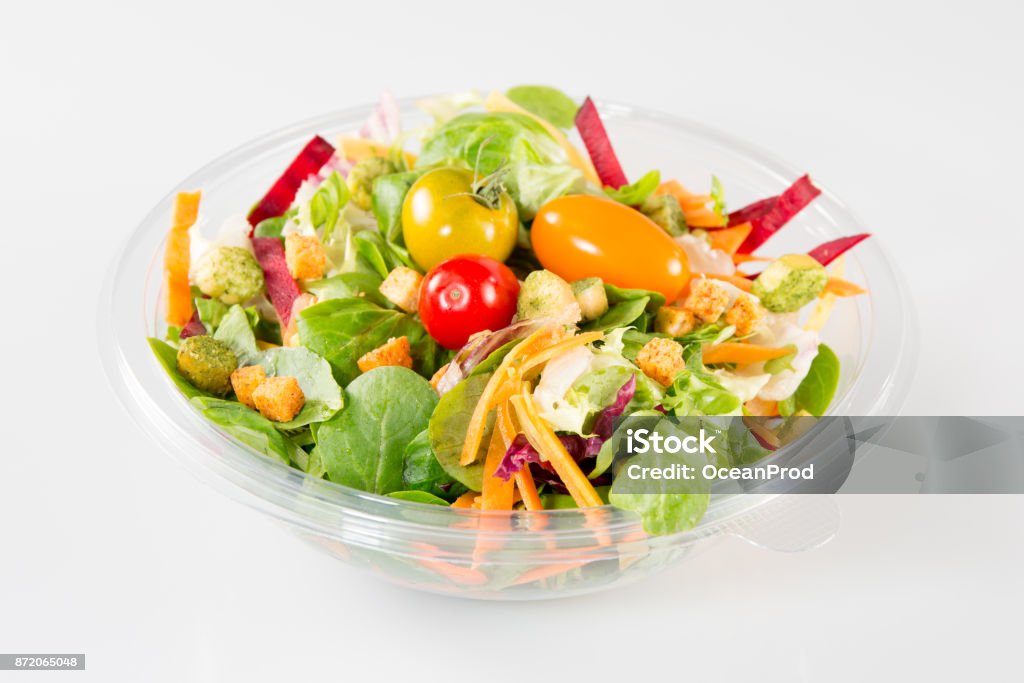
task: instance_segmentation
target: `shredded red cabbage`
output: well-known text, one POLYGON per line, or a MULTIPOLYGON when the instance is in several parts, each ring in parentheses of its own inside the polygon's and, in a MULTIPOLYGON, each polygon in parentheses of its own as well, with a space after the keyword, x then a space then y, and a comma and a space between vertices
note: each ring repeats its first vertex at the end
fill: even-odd
POLYGON ((825 267, 841 255, 870 236, 870 232, 855 235, 839 238, 818 246, 808 252, 808 255, 815 259, 825 267))
POLYGON ((292 309, 295 299, 300 296, 300 291, 288 269, 283 245, 281 239, 277 237, 255 237, 251 240, 255 256, 264 273, 266 292, 280 319, 282 327, 287 326, 291 316, 292 309))
POLYGON ((334 152, 333 146, 319 136, 314 136, 296 157, 248 215, 248 221, 254 230, 256 225, 265 219, 280 216, 288 210, 302 182, 312 175, 316 175, 324 164, 330 159, 334 152))
MULTIPOLYGON (((775 200, 769 209, 751 219, 752 229, 748 236, 736 251, 741 254, 749 254, 758 248, 822 192, 812 184, 809 176, 805 175, 796 181, 780 195, 775 200)), ((740 211, 747 211, 751 214, 755 213, 752 205, 740 211)), ((763 210, 763 206, 756 211, 763 210)))
POLYGON ((576 114, 575 123, 599 178, 602 184, 616 189, 628 184, 628 180, 614 151, 607 133, 596 107, 590 97, 587 97, 576 114))
POLYGON ((193 336, 197 336, 206 334, 207 330, 199 318, 198 311, 193 310, 192 317, 180 332, 179 339, 186 339, 193 336))

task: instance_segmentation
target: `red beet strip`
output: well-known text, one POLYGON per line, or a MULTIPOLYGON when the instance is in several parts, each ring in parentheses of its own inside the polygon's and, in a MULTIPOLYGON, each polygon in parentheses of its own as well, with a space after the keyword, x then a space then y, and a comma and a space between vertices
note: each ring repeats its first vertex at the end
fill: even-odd
POLYGON ((728 222, 727 227, 733 227, 745 223, 761 219, 776 203, 779 199, 779 196, 772 196, 755 202, 728 214, 728 222))
POLYGON ((869 237, 871 233, 863 233, 855 235, 844 237, 822 244, 808 252, 808 255, 815 259, 825 267, 841 255, 869 237))
POLYGON ((319 136, 314 136, 296 157, 249 214, 248 221, 253 228, 262 220, 282 215, 290 206, 301 183, 309 176, 318 172, 334 153, 334 147, 319 136))
POLYGON ((602 185, 618 189, 629 183, 614 151, 607 133, 596 107, 590 97, 586 97, 575 118, 575 125, 579 132, 602 185))
POLYGON ((805 175, 797 180, 779 196, 770 209, 761 216, 752 221, 753 229, 746 239, 736 252, 743 254, 749 254, 758 248, 822 192, 813 185, 809 177, 805 175))
POLYGON ((280 319, 282 327, 288 326, 294 301, 300 295, 300 291, 295 281, 288 270, 284 250, 281 239, 277 237, 256 237, 251 240, 255 256, 264 273, 266 292, 280 319))

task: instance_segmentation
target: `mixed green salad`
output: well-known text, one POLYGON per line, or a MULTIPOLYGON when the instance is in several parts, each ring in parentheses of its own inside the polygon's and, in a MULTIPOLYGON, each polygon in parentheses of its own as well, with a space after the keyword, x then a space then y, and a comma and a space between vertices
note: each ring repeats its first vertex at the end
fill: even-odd
MULTIPOLYGON (((578 103, 552 87, 522 86, 483 97, 471 92, 419 101, 433 123, 403 130, 396 102, 386 93, 362 128, 330 143, 317 135, 247 214, 226 218, 214 238, 203 236, 199 192, 178 194, 164 256, 166 335, 148 342, 176 386, 206 418, 249 447, 313 476, 376 494, 421 503, 485 510, 537 510, 610 504, 640 513, 648 533, 678 532, 698 522, 708 503, 708 491, 636 495, 616 485, 621 464, 612 446, 619 418, 729 416, 775 420, 825 413, 839 384, 839 360, 818 337, 838 297, 861 295, 864 289, 843 279, 843 253, 868 236, 864 234, 834 240, 803 253, 761 256, 761 246, 820 193, 806 175, 779 194, 731 211, 721 182, 711 175, 706 193, 694 192, 654 169, 629 182, 591 98, 578 103)), ((771 430, 752 427, 746 434, 727 434, 716 457, 727 466, 762 457, 779 445, 771 430)))

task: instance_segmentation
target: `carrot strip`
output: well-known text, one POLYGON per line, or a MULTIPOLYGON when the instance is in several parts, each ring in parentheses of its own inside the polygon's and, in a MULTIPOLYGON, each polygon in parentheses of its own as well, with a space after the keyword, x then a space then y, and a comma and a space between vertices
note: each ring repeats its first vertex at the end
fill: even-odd
POLYGON ((476 499, 479 494, 477 492, 469 491, 460 496, 452 503, 450 507, 460 509, 470 509, 476 507, 475 503, 476 499))
POLYGON ((792 353, 792 349, 787 347, 768 347, 749 343, 725 342, 715 346, 705 347, 702 354, 702 359, 705 364, 713 364, 732 363, 742 365, 778 358, 792 353))
POLYGON ((848 297, 855 296, 866 293, 867 290, 849 281, 836 277, 829 277, 825 287, 819 296, 823 297, 829 293, 838 297, 848 297))
POLYGON ((574 500, 579 507, 596 507, 604 504, 590 482, 551 429, 538 415, 532 397, 528 392, 528 388, 524 386, 521 394, 514 396, 511 400, 527 439, 548 462, 552 465, 574 500))
POLYGON ((753 228, 750 222, 734 226, 712 231, 708 233, 713 248, 723 251, 731 255, 735 254, 741 244, 746 240, 753 228))
POLYGON ((173 210, 172 223, 167 239, 164 257, 164 267, 166 306, 165 320, 170 325, 181 327, 187 324, 192 317, 193 305, 189 280, 190 248, 189 230, 197 219, 201 193, 197 191, 193 193, 181 192, 176 195, 173 210))
POLYGON ((661 184, 654 194, 670 194, 678 200, 682 209, 688 225, 697 228, 717 228, 726 226, 726 219, 707 207, 707 204, 713 201, 711 195, 697 195, 687 190, 676 180, 671 180, 661 184))
POLYGON ((503 383, 519 376, 514 367, 514 363, 522 356, 530 352, 534 344, 545 339, 545 335, 550 335, 552 326, 545 325, 532 333, 510 351, 496 370, 485 387, 470 419, 459 463, 464 466, 470 464, 476 460, 486 425, 486 419, 494 405, 493 400, 503 383))
POLYGON ((753 282, 747 278, 740 275, 705 274, 704 274, 707 278, 715 279, 727 282, 735 286, 745 292, 751 292, 752 288, 753 282))
MULTIPOLYGON (((352 162, 357 162, 374 157, 389 158, 391 150, 391 146, 369 139, 350 136, 340 136, 336 141, 337 145, 341 151, 343 157, 352 162)), ((410 168, 414 165, 417 158, 413 153, 403 150, 402 154, 410 168)))
MULTIPOLYGON (((481 502, 481 510, 511 510, 513 503, 514 483, 512 479, 505 481, 494 474, 502 460, 506 450, 505 442, 500 427, 493 430, 488 450, 485 458, 481 502)), ((505 418, 503 414, 509 410, 506 403, 497 408, 496 424, 500 424, 505 418)))
POLYGON ((603 338, 603 333, 598 331, 579 334, 563 340, 524 359, 520 367, 520 374, 524 376, 531 370, 547 362, 556 356, 571 348, 588 344, 603 338))

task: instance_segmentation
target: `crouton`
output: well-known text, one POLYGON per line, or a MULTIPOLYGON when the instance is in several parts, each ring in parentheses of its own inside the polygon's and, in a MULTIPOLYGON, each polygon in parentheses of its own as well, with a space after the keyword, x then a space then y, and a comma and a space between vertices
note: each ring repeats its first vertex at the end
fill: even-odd
POLYGON ((309 236, 294 234, 290 234, 285 237, 285 252, 287 268, 295 280, 308 279, 317 279, 323 277, 326 267, 326 255, 319 239, 315 236, 309 236))
POLYGON ((419 290, 423 278, 419 273, 408 267, 400 266, 391 271, 379 287, 379 291, 382 295, 401 309, 407 312, 414 312, 418 309, 419 290))
POLYGON ((726 323, 735 327, 737 336, 743 337, 751 334, 765 317, 765 309, 752 297, 746 294, 741 294, 726 313, 725 318, 726 323))
POLYGON ((658 310, 655 321, 655 331, 663 334, 667 334, 673 337, 679 337, 693 331, 696 325, 696 319, 693 313, 683 308, 672 306, 663 306, 658 310))
POLYGON ((410 345, 406 336, 390 338, 386 343, 362 356, 357 362, 358 368, 364 373, 378 367, 387 366, 399 366, 407 368, 412 368, 412 359, 410 353, 410 345))
POLYGON ((304 395, 297 379, 291 376, 276 376, 264 379, 252 393, 252 398, 258 411, 267 419, 278 422, 286 422, 294 418, 300 411, 305 403, 304 395))
POLYGON ((637 356, 637 363, 644 374, 666 387, 671 385, 678 374, 685 369, 685 364, 682 345, 673 340, 657 337, 647 342, 640 350, 637 356))
POLYGON ((702 277, 692 280, 690 286, 690 293, 684 303, 683 307, 691 312, 702 321, 708 323, 715 323, 726 310, 731 298, 729 290, 724 286, 714 280, 702 277))
POLYGON ((230 376, 230 382, 238 401, 251 408, 255 409, 256 405, 253 399, 253 393, 258 387, 267 377, 264 368, 258 364, 251 366, 247 366, 236 369, 230 376))

